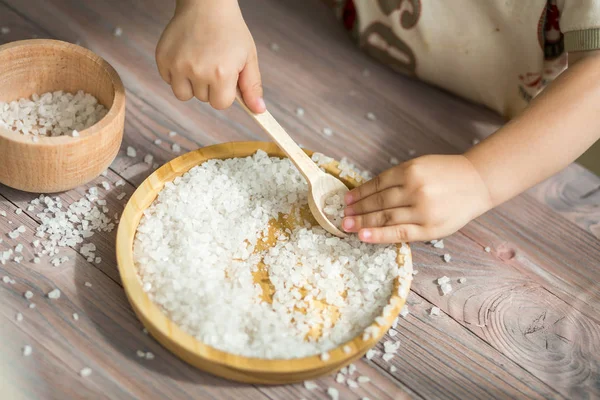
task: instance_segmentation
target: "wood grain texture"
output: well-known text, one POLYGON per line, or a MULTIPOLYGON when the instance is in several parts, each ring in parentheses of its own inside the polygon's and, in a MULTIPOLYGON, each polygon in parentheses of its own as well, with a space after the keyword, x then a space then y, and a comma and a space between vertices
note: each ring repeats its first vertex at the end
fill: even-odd
POLYGON ((29 97, 33 94, 40 94, 62 90, 73 94, 81 90, 94 96, 109 111, 100 122, 80 132, 80 138, 67 135, 56 137, 39 136, 35 144, 30 137, 0 127, 0 182, 17 189, 33 192, 51 193, 71 189, 87 182, 96 177, 111 164, 117 153, 121 143, 125 113, 125 97, 123 84, 115 70, 102 59, 88 50, 66 42, 44 39, 32 39, 8 43, 0 46, 0 102, 7 102, 29 97))
MULTIPOLYGON (((400 326, 401 354, 392 360, 399 370, 390 375, 389 364, 378 358, 356 362, 359 370, 373 380, 356 394, 346 388, 341 392, 343 399, 366 395, 372 399, 413 397, 436 398, 482 398, 492 394, 513 398, 577 398, 594 397, 593 382, 598 380, 597 329, 592 318, 597 309, 597 292, 580 293, 594 279, 597 245, 593 238, 531 199, 531 193, 482 217, 446 242, 454 261, 444 265, 440 256, 445 252, 418 243, 413 247, 419 272, 413 286, 420 302, 400 326), (433 280, 443 275, 468 278, 464 288, 453 282, 453 295, 441 297, 433 280), (426 315, 432 303, 444 309, 442 318, 434 319, 426 315), (487 244, 493 248, 489 255, 482 250, 487 244), (572 341, 565 344, 554 332, 572 341)), ((502 125, 501 117, 418 82, 399 77, 360 53, 328 11, 315 2, 254 0, 242 3, 244 15, 257 42, 268 108, 298 142, 339 158, 346 155, 375 172, 388 168, 391 155, 403 161, 417 154, 463 152, 475 137, 482 139, 502 125), (333 128, 332 139, 321 134, 323 127, 333 128), (304 118, 294 116, 297 106, 306 109, 304 118), (378 121, 364 119, 365 112, 374 112, 378 121), (279 43, 279 52, 269 50, 272 42, 279 43), (349 144, 343 148, 336 145, 340 139, 349 144)), ((177 155, 170 148, 175 141, 186 151, 204 145, 234 140, 257 140, 266 138, 237 107, 219 113, 195 101, 180 104, 159 77, 153 59, 155 42, 172 11, 173 3, 156 0, 109 0, 102 2, 67 0, 0 0, 0 26, 11 26, 11 33, 0 37, 0 42, 35 36, 77 41, 101 55, 117 69, 127 88, 128 105, 123 147, 111 167, 108 180, 126 179, 125 191, 131 193, 153 169, 141 160, 150 153, 160 165, 177 155), (137 158, 126 157, 124 149, 130 144, 138 150, 137 158), (110 34, 117 24, 125 29, 122 38, 110 34), (179 134, 171 139, 166 134, 172 129, 179 134), (159 147, 153 143, 158 137, 163 141, 159 147)), ((250 388, 218 380, 186 366, 151 340, 160 368, 156 370, 133 356, 137 343, 146 343, 123 294, 113 252, 114 233, 92 237, 104 260, 99 266, 84 263, 64 272, 64 291, 82 284, 74 276, 94 281, 94 291, 81 312, 94 321, 91 331, 98 330, 103 334, 89 337, 99 343, 80 341, 59 354, 52 345, 44 349, 48 367, 83 352, 99 373, 117 383, 101 393, 116 393, 110 398, 257 398, 261 394, 272 399, 325 399, 328 385, 344 389, 329 376, 316 381, 321 389, 311 392, 298 385, 250 388), (123 360, 141 365, 121 378, 123 360), (156 395, 138 389, 141 384, 159 388, 156 395), (109 358, 101 355, 108 348, 109 358)), ((549 190, 540 199, 589 232, 598 223, 589 207, 576 208, 576 219, 569 214, 571 187, 580 188, 581 176, 572 165, 565 171, 575 171, 560 185, 561 192, 549 190)), ((69 393, 68 388, 53 388, 59 382, 17 367, 22 374, 19 388, 26 398, 38 398, 35 386, 48 385, 59 393, 69 393)), ((35 339, 67 320, 53 319, 37 330, 11 331, 10 343, 19 342, 26 333, 35 339)), ((76 367, 64 384, 92 394, 99 387, 89 380, 80 385, 76 367)), ((26 201, 27 194, 0 187, 0 193, 19 205, 26 201)), ((92 335, 73 324, 60 330, 65 337, 92 335)), ((30 267, 41 277, 54 277, 55 269, 45 264, 30 267)), ((114 198, 121 190, 110 189, 110 212, 121 212, 122 203, 114 198)), ((59 195, 67 205, 85 188, 59 195)), ((0 233, 8 233, 9 225, 0 225, 0 233)), ((18 362, 24 361, 17 352, 11 355, 18 362)))

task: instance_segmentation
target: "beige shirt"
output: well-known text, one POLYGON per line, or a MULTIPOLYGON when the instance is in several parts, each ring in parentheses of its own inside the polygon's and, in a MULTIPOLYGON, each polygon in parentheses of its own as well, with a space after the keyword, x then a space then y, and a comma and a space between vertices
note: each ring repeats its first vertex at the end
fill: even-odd
POLYGON ((515 116, 553 79, 567 67, 567 52, 600 49, 600 0, 339 0, 337 7, 338 13, 347 29, 351 30, 365 51, 399 71, 440 87, 472 101, 483 104, 508 117, 515 116))

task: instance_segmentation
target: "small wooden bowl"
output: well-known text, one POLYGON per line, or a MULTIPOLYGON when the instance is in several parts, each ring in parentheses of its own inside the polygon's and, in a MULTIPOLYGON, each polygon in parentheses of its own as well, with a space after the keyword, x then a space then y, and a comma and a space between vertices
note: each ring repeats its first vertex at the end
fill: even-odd
MULTIPOLYGON (((390 299, 396 305, 383 326, 372 323, 379 328, 379 335, 364 341, 360 335, 330 351, 330 360, 322 361, 319 355, 292 359, 276 359, 272 360, 246 357, 232 354, 207 346, 182 330, 163 313, 158 306, 154 304, 143 290, 134 262, 132 248, 138 225, 145 209, 149 207, 163 188, 164 184, 183 174, 192 168, 210 159, 224 159, 250 156, 260 149, 275 157, 285 157, 284 153, 273 143, 253 142, 240 142, 220 144, 199 149, 183 155, 164 165, 150 176, 139 186, 126 206, 121 218, 117 235, 117 258, 121 279, 128 299, 138 317, 151 335, 172 352, 187 362, 203 370, 218 376, 237 381, 261 384, 284 384, 304 381, 334 372, 364 355, 366 351, 376 344, 390 327, 404 305, 405 300, 398 296, 399 279, 395 283, 395 288, 390 299), (347 345, 352 351, 346 354, 342 348, 347 345)), ((412 260, 410 251, 402 253, 398 251, 398 265, 403 265, 409 276, 409 285, 412 278, 412 260)), ((328 172, 338 176, 340 172, 335 162, 325 166, 328 172)), ((350 187, 358 186, 356 181, 341 178, 350 187)), ((312 155, 310 151, 305 152, 312 155)))
POLYGON ((95 96, 109 111, 103 119, 91 127, 80 132, 80 137, 61 136, 57 137, 40 136, 38 142, 34 143, 31 136, 27 136, 0 128, 0 183, 18 189, 30 192, 49 193, 68 190, 91 181, 109 166, 116 156, 122 141, 125 111, 125 96, 123 84, 115 70, 104 60, 92 52, 79 46, 61 41, 40 39, 13 42, 0 46, 0 102, 8 102, 22 98, 28 98, 35 93, 40 94, 61 90, 72 93, 82 90, 95 96))

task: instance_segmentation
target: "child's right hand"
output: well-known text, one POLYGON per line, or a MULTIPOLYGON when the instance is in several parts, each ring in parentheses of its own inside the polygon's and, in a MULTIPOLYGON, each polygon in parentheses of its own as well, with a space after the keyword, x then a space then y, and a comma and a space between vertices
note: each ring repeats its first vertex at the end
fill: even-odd
POLYGON ((170 84, 175 95, 180 100, 185 101, 195 97, 204 102, 209 102, 216 109, 227 109, 235 100, 237 85, 239 87, 246 105, 254 112, 261 113, 266 110, 262 95, 262 87, 256 48, 252 37, 244 21, 236 0, 178 0, 175 14, 163 33, 156 50, 156 60, 161 77, 170 84))

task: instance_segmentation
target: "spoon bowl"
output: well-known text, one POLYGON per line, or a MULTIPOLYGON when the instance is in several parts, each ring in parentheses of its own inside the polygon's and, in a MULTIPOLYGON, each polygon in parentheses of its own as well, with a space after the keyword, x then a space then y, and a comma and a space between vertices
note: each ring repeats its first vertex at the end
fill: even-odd
POLYGON ((343 232, 334 224, 332 222, 323 211, 326 199, 333 194, 339 194, 343 197, 345 193, 349 190, 343 182, 333 176, 326 173, 323 173, 311 182, 309 182, 309 195, 308 199, 309 207, 313 215, 321 227, 322 227, 332 234, 339 237, 347 237, 347 234, 343 232))

